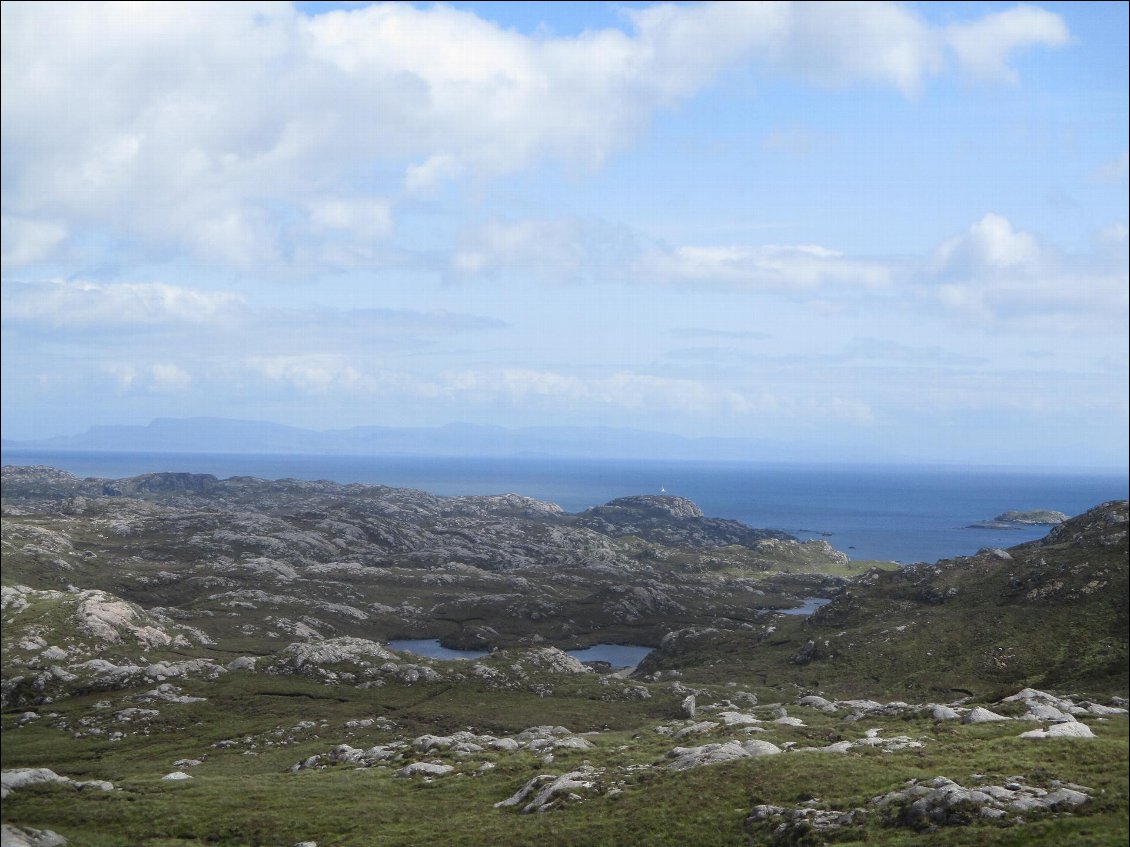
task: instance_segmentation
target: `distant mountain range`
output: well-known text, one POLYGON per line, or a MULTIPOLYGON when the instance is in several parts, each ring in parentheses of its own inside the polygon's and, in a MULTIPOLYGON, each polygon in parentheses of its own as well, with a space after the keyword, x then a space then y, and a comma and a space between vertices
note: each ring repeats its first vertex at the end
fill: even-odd
POLYGON ((457 423, 436 427, 397 427, 367 426, 319 431, 266 422, 201 417, 197 418, 159 418, 146 425, 95 426, 78 435, 27 441, 3 440, 3 450, 193 453, 378 455, 490 457, 507 458, 670 459, 680 460, 837 462, 866 461, 899 461, 899 456, 864 455, 835 445, 784 444, 741 438, 690 438, 649 431, 604 427, 532 427, 514 428, 457 423))

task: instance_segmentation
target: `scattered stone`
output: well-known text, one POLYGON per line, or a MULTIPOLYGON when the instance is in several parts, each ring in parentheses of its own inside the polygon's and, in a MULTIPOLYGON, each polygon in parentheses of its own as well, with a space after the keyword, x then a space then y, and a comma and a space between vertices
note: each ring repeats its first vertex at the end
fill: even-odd
POLYGON ((425 762, 417 762, 408 765, 402 768, 397 772, 396 776, 402 778, 410 778, 414 776, 421 775, 428 777, 437 777, 446 775, 454 771, 454 767, 450 765, 425 762))
POLYGON ((194 779, 191 775, 183 771, 178 770, 170 773, 162 777, 162 781, 181 781, 194 779))
POLYGON ((817 695, 807 695, 798 701, 799 705, 820 710, 826 713, 833 713, 838 711, 838 706, 834 703, 824 698, 817 695))
POLYGON ((65 847, 68 843, 66 838, 50 830, 42 830, 26 827, 18 827, 4 823, 0 828, 0 847, 65 847))
POLYGON ((769 742, 758 740, 749 740, 745 741, 731 741, 688 748, 678 746, 668 753, 668 757, 674 760, 668 766, 669 770, 679 771, 754 756, 778 754, 782 752, 781 748, 769 742))
POLYGON ((998 714, 982 707, 975 707, 961 719, 964 724, 974 724, 992 722, 1006 721, 1011 720, 1011 718, 998 714))
MULTIPOLYGON (((755 717, 746 713, 730 711, 720 712, 719 717, 726 727, 735 726, 743 726, 759 724, 761 721, 755 717)), ((780 722, 784 719, 779 719, 774 722, 780 722)), ((789 720, 799 720, 794 718, 789 720)))
POLYGON ((1127 708, 1114 707, 1110 707, 1095 703, 1084 703, 1083 705, 1090 714, 1101 716, 1123 715, 1128 713, 1127 708))
POLYGON ((1032 739, 1057 738, 1095 738, 1094 732, 1087 725, 1079 722, 1053 724, 1045 730, 1034 730, 1022 733, 1018 737, 1032 739))
POLYGON ((542 774, 531 779, 512 796, 495 804, 496 809, 521 805, 520 814, 540 813, 548 811, 561 803, 564 799, 579 800, 578 791, 591 791, 594 787, 599 772, 591 766, 585 766, 580 769, 557 776, 550 774, 542 774))
POLYGON ((364 639, 349 637, 338 637, 315 642, 297 642, 289 644, 282 652, 285 661, 296 670, 301 670, 307 666, 318 666, 368 662, 374 660, 398 660, 400 656, 378 643, 364 639))
POLYGON ((12 791, 32 785, 48 783, 58 783, 71 786, 78 790, 89 789, 111 791, 114 787, 112 783, 100 780, 76 781, 68 777, 62 776, 47 768, 20 768, 0 772, 0 799, 8 798, 12 791))
POLYGON ((927 832, 939 827, 969 824, 979 820, 999 820, 1011 815, 1014 823, 1024 823, 1016 814, 1037 811, 1069 811, 1089 802, 1089 788, 1053 781, 1050 790, 1027 786, 1016 780, 1000 785, 981 785, 968 788, 940 775, 927 781, 911 780, 898 789, 871 799, 867 806, 846 810, 821 809, 817 803, 793 809, 765 804, 754 806, 745 821, 747 827, 769 824, 775 842, 788 843, 812 831, 839 841, 845 837, 839 831, 861 825, 875 814, 880 814, 885 823, 927 832))
POLYGON ((702 721, 700 722, 692 723, 675 732, 673 738, 678 739, 691 735, 704 734, 715 730, 719 728, 720 724, 714 721, 702 721))

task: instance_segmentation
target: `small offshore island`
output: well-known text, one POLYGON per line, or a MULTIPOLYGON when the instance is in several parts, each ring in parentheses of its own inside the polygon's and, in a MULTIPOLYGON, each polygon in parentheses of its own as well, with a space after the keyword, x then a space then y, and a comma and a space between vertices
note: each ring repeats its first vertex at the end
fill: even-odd
POLYGON ((1077 517, 1007 512, 995 521, 1055 523, 1046 539, 913 567, 854 561, 827 542, 709 517, 691 501, 670 495, 628 496, 576 513, 521 495, 446 497, 384 486, 162 472, 123 479, 81 479, 46 466, 3 468, 3 845, 579 844, 901 844, 908 833, 964 827, 977 844, 1036 843, 1124 844, 1127 833, 1127 502, 1103 503, 1077 517), (614 644, 652 649, 635 669, 579 660, 567 651, 614 644), (470 658, 433 659, 389 647, 433 642, 470 658))
POLYGON ((970 525, 970 528, 987 529, 1018 529, 1033 526, 1057 526, 1067 520, 1068 516, 1060 511, 1042 509, 1041 510, 1019 511, 1007 511, 987 521, 980 521, 970 525))

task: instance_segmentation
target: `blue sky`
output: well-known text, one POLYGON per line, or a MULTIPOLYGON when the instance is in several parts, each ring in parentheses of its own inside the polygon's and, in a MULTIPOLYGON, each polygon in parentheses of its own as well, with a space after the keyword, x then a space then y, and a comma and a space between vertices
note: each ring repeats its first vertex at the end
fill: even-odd
POLYGON ((615 426, 837 447, 848 460, 1126 467, 1128 380, 1127 4, 603 4, 605 3, 3 5, 3 436, 17 439, 76 433, 91 425, 199 415, 268 420, 300 426, 485 424, 615 426))

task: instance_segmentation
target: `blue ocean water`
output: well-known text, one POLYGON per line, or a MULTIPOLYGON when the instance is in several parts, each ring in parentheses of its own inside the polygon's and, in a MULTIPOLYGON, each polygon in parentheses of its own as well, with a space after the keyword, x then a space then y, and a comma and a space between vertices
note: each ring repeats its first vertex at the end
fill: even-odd
POLYGON ((969 529, 969 525, 1008 510, 1053 509, 1074 516, 1099 503, 1128 497, 1127 474, 954 467, 773 465, 729 463, 551 460, 547 459, 417 458, 372 456, 97 453, 4 450, 0 459, 4 464, 51 465, 82 476, 116 478, 161 470, 211 473, 221 478, 238 475, 266 478, 323 479, 416 488, 442 495, 518 493, 551 501, 573 513, 624 495, 666 492, 694 500, 708 516, 737 519, 756 527, 781 529, 805 539, 822 537, 857 560, 880 559, 912 563, 974 553, 982 547, 1005 547, 1044 536, 1046 527, 1011 530, 969 529))

